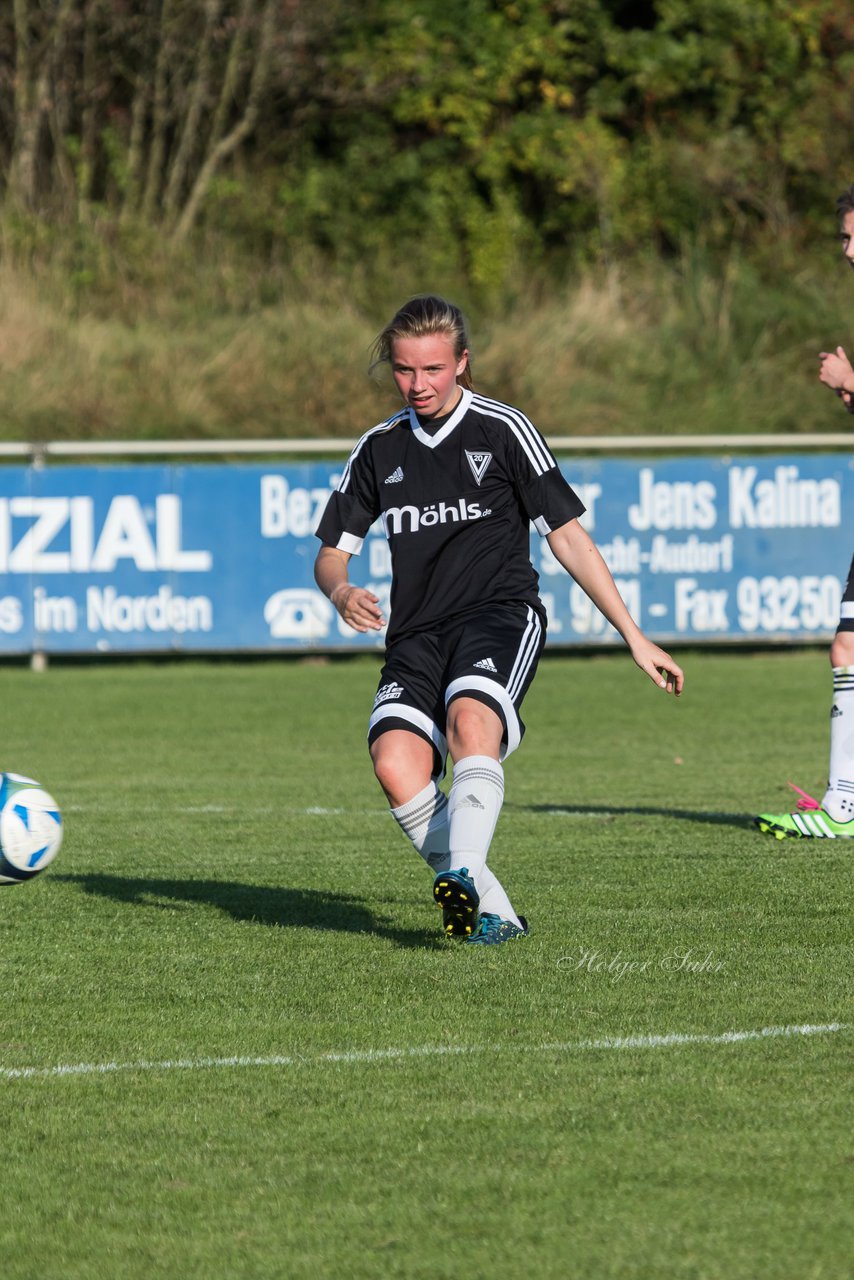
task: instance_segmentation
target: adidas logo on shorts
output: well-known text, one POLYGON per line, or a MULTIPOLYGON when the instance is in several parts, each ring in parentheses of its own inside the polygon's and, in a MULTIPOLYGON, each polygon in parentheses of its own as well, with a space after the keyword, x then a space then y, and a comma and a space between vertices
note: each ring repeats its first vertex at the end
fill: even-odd
POLYGON ((497 674, 497 668, 492 659, 487 657, 474 663, 474 667, 490 671, 497 674))

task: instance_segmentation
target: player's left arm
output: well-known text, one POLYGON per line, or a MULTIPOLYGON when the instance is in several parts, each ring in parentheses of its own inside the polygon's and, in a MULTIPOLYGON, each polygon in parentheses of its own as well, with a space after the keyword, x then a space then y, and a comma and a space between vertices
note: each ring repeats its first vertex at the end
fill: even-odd
POLYGON ((595 544, 575 518, 547 535, 547 542, 559 562, 624 639, 636 663, 659 687, 677 695, 681 694, 684 682, 684 672, 670 655, 647 638, 631 617, 604 559, 595 544))
POLYGON ((836 392, 850 412, 854 410, 854 369, 843 347, 838 346, 834 352, 821 352, 819 357, 821 362, 819 380, 836 392))

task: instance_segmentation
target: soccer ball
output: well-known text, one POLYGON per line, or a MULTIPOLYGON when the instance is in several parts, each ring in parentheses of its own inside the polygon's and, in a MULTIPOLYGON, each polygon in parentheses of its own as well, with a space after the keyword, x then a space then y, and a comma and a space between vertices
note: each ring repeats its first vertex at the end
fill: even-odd
POLYGON ((59 850, 63 832, 61 815, 55 801, 36 781, 13 773, 0 773, 0 884, 16 884, 34 877, 52 862, 59 850))

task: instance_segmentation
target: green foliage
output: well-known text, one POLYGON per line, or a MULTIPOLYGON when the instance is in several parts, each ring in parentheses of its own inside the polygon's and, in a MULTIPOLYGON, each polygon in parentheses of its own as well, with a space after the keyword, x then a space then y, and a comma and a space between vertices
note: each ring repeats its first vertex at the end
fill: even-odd
POLYGON ((0 155, 7 203, 71 220, 144 220, 170 237, 183 238, 181 215, 192 202, 189 224, 235 236, 243 252, 287 258, 317 251, 347 271, 393 252, 423 275, 451 275, 485 305, 494 305, 509 276, 548 264, 562 272, 648 250, 676 256, 686 240, 700 239, 723 253, 773 237, 797 246, 826 215, 835 192, 850 181, 848 140, 854 127, 854 22, 833 0, 658 0, 476 0, 456 8, 435 0, 390 0, 277 7, 270 36, 261 0, 245 0, 239 19, 197 0, 168 8, 157 0, 139 14, 69 0, 64 27, 54 11, 33 11, 29 44, 22 38, 29 0, 22 0, 15 23, 0 18, 0 30, 19 55, 20 99, 0 96, 0 122, 12 143, 0 155), (56 119, 43 118, 48 100, 36 90, 41 75, 54 88, 56 119))
POLYGON ((576 262, 650 248, 675 251, 686 237, 702 237, 721 248, 771 232, 797 239, 796 220, 827 209, 834 188, 847 181, 847 136, 854 121, 846 71, 854 57, 854 31, 827 1, 768 0, 759 6, 719 0, 701 6, 678 0, 647 8, 585 3, 474 3, 456 11, 438 3, 374 0, 329 61, 329 75, 345 111, 327 110, 322 119, 325 161, 305 150, 281 194, 296 214, 295 232, 354 256, 375 251, 376 242, 393 239, 404 252, 448 237, 468 279, 487 296, 514 260, 504 244, 509 236, 525 261, 547 254, 576 262))

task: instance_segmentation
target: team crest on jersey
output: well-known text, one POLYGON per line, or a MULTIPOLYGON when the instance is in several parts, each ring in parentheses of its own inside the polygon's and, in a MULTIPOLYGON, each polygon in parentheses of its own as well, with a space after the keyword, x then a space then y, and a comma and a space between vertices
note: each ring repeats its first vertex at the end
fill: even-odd
POLYGON ((471 469, 477 484, 480 485, 493 456, 491 452, 474 452, 466 450, 466 455, 471 469))
POLYGON ((391 700, 399 699, 404 692, 403 687, 393 681, 380 687, 378 691, 373 704, 375 708, 384 702, 391 700))

